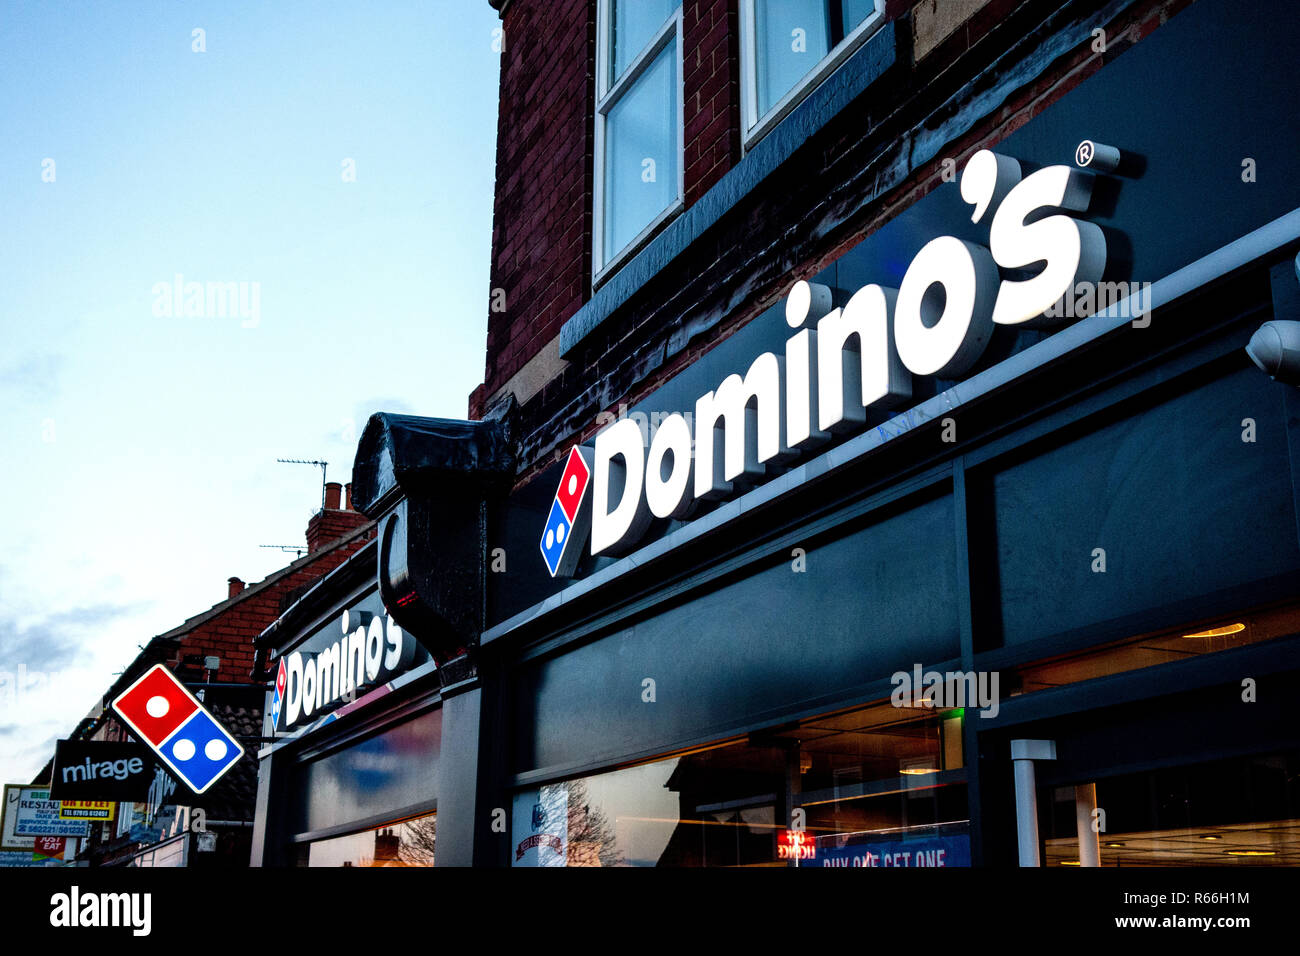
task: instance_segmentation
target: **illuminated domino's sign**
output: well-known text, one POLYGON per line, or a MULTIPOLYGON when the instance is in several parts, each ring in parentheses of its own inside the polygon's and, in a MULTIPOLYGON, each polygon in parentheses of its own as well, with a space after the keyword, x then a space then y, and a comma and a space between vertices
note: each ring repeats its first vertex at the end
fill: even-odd
POLYGON ((312 649, 299 649, 281 658, 272 697, 272 718, 275 731, 289 730, 302 720, 326 713, 342 703, 354 700, 361 691, 384 682, 410 667, 416 655, 416 643, 390 616, 355 609, 341 613, 341 630, 315 636, 312 649))
MULTIPOLYGON (((912 399, 912 376, 961 377, 981 358, 996 325, 1051 325, 1063 299, 1079 284, 1097 284, 1106 263, 1106 241, 1099 226, 1067 214, 1085 212, 1091 199, 1094 173, 1059 164, 1024 175, 1018 160, 982 149, 965 165, 960 182, 961 198, 973 207, 972 222, 990 221, 987 247, 946 235, 931 240, 914 256, 897 290, 868 283, 839 304, 832 289, 799 280, 787 296, 784 315, 792 332, 782 354, 763 352, 743 376, 732 374, 694 403, 693 422, 684 414, 667 415, 648 440, 636 420, 624 417, 595 435, 594 451, 572 449, 569 464, 588 454, 592 478, 590 542, 592 555, 625 553, 637 543, 654 518, 687 518, 699 501, 724 498, 761 480, 769 468, 785 464, 842 434, 864 427, 868 409, 892 409, 912 399), (1029 278, 1002 279, 998 267, 1018 272, 1044 262, 1029 278)), ((582 512, 563 510, 564 523, 553 525, 562 498, 558 494, 547 529, 560 544, 542 547, 553 576, 571 574, 585 533, 582 512)))

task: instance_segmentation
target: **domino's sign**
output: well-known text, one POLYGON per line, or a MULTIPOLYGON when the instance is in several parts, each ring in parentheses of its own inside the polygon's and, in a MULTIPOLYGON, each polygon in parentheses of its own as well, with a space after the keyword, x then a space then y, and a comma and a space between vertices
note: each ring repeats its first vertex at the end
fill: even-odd
POLYGON ((695 402, 692 415, 669 414, 649 437, 634 418, 623 418, 596 434, 593 450, 573 448, 543 534, 542 553, 552 576, 572 576, 589 530, 592 555, 628 553, 638 542, 654 519, 688 519, 701 501, 724 499, 762 481, 772 468, 785 465, 839 436, 865 427, 868 409, 895 409, 911 401, 913 376, 955 379, 967 374, 982 356, 996 325, 1047 327, 1076 312, 1060 308, 1079 287, 1094 287, 1102 277, 1107 255, 1105 236, 1099 226, 1070 214, 1088 210, 1095 178, 1093 171, 1055 164, 1025 175, 1018 160, 983 149, 971 157, 959 180, 962 199, 973 207, 971 222, 988 221, 988 246, 944 235, 931 240, 912 259, 897 289, 869 283, 846 298, 828 287, 799 280, 787 296, 784 315, 791 333, 781 354, 766 351, 755 358, 744 376, 733 374, 695 402), (591 483, 590 506, 584 505, 588 475, 591 483))
MULTIPOLYGON (((315 634, 296 649, 280 659, 271 701, 272 725, 276 731, 287 731, 307 719, 323 715, 341 704, 355 699, 360 692, 383 683, 412 666, 422 656, 416 642, 386 612, 354 608, 343 612, 340 619, 315 634)), ((382 609, 376 598, 367 606, 382 609)))
POLYGON ((576 446, 571 450, 547 519, 540 544, 543 558, 552 577, 568 577, 574 573, 589 531, 590 511, 584 504, 591 476, 590 451, 576 446))
POLYGON ((196 793, 203 793, 219 780, 243 755, 243 748, 164 665, 158 664, 153 667, 113 701, 112 708, 126 724, 184 784, 196 793))

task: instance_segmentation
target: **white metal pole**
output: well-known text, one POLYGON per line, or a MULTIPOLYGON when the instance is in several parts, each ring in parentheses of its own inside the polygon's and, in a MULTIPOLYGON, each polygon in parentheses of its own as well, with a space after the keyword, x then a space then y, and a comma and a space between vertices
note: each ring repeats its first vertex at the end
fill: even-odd
POLYGON ((1093 828, 1093 815, 1096 808, 1096 789, 1094 783, 1076 785, 1075 790, 1076 825, 1079 848, 1079 861, 1081 867, 1100 867, 1099 842, 1099 833, 1093 828))
POLYGON ((1034 760, 1055 760, 1055 742, 1047 740, 1018 739, 1010 741, 1014 773, 1019 859, 1019 865, 1023 867, 1040 867, 1039 840, 1034 760))
POLYGON ((1034 763, 1030 758, 1014 759, 1016 811, 1019 853, 1019 866, 1024 867, 1038 867, 1040 863, 1034 763))

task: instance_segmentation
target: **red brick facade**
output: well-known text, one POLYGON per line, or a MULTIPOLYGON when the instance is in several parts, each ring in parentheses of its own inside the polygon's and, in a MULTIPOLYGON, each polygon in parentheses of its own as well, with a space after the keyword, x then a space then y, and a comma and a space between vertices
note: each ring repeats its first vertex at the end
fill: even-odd
POLYGON ((310 584, 341 565, 374 535, 373 526, 334 547, 324 547, 295 562, 262 583, 252 585, 240 594, 213 608, 209 616, 180 634, 179 650, 170 660, 178 665, 191 655, 220 657, 220 669, 210 677, 215 681, 249 682, 253 663, 253 639, 282 614, 282 602, 286 595, 310 584))
MULTIPOLYGON (((1051 32, 1059 4, 1041 0, 886 0, 886 15, 899 39, 899 69, 876 90, 828 119, 817 157, 802 159, 819 193, 866 193, 834 213, 843 222, 828 229, 826 210, 791 205, 786 197, 763 195, 737 211, 731 231, 692 255, 710 266, 715 289, 706 299, 680 286, 657 290, 625 310, 610 331, 566 358, 577 370, 547 356, 524 395, 521 483, 552 462, 552 450, 595 433, 598 413, 640 399, 752 319, 792 280, 813 274, 940 184, 944 168, 960 167, 975 149, 996 144, 1194 0, 1138 0, 1106 20, 1104 51, 1085 41, 1022 83, 1002 104, 954 134, 937 158, 913 166, 907 145, 914 132, 946 128, 970 78, 991 68, 1014 72, 1013 44, 1031 31, 1051 32), (739 241, 753 252, 770 252, 774 220, 812 249, 773 253, 774 262, 724 253, 739 241), (692 334, 686 347, 664 351, 662 330, 685 315, 704 331, 692 334), (746 289, 739 307, 715 287, 746 289)), ((561 327, 590 297, 595 31, 595 2, 510 0, 503 15, 508 47, 502 63, 492 286, 506 291, 507 311, 490 313, 485 383, 470 398, 470 417, 477 417, 511 385, 511 377, 555 339, 561 327)), ((683 0, 684 195, 688 209, 740 161, 738 0, 683 0)), ((1078 0, 1059 19, 1119 8, 1102 0, 1078 0)))
POLYGON ((490 395, 559 332, 560 325, 580 307, 590 289, 595 5, 584 0, 509 3, 503 21, 504 44, 501 61, 490 302, 484 396, 490 395))
POLYGON ((740 159, 739 25, 736 0, 686 0, 683 6, 683 64, 684 178, 686 206, 692 205, 740 159))

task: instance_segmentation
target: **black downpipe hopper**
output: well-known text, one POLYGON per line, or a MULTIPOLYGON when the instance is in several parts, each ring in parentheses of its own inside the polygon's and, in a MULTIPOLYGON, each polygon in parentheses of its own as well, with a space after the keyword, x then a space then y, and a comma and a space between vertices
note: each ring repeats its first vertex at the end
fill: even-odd
POLYGON ((444 687, 475 675, 474 653, 484 624, 487 563, 487 531, 490 508, 508 493, 515 471, 509 421, 512 403, 492 417, 477 422, 377 413, 370 418, 361 437, 353 470, 353 504, 358 510, 379 522, 378 582, 382 601, 394 620, 426 647, 438 665, 444 687))

